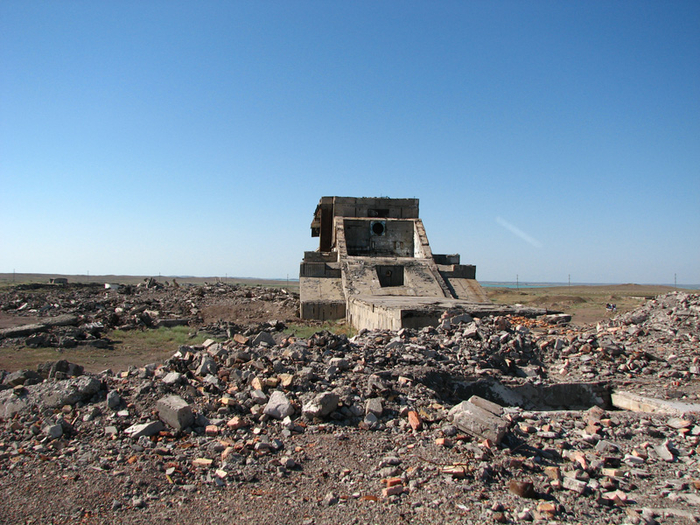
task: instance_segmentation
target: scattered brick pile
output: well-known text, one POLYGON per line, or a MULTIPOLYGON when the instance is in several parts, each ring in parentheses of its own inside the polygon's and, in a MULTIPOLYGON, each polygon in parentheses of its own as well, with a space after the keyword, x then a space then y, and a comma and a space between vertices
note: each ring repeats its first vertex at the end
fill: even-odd
POLYGON ((232 330, 197 347, 183 347, 165 363, 90 375, 65 360, 40 366, 38 370, 3 374, 0 395, 0 522, 74 523, 205 522, 372 523, 376 522, 447 523, 459 522, 684 523, 698 519, 700 500, 700 425, 690 404, 674 413, 643 413, 602 409, 611 388, 623 388, 688 402, 693 400, 697 371, 700 297, 675 292, 601 326, 575 330, 555 319, 526 325, 520 318, 445 318, 439 327, 395 332, 365 331, 350 339, 322 331, 305 340, 285 335, 283 323, 271 322, 254 333, 232 330), (587 396, 570 396, 572 379, 584 379, 587 396))

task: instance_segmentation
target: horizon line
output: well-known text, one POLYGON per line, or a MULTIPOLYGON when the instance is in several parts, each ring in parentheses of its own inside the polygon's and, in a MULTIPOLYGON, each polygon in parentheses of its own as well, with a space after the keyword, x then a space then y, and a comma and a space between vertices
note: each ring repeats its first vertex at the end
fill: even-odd
MULTIPOLYGON (((31 272, 0 272, 0 280, 11 278, 16 275, 52 276, 77 277, 90 279, 104 277, 141 277, 145 278, 216 279, 220 280, 229 279, 284 281, 299 281, 299 277, 265 277, 217 275, 202 276, 198 275, 126 274, 78 274, 31 272)), ((521 286, 530 285, 585 286, 620 285, 667 286, 672 287, 695 288, 700 289, 700 283, 675 283, 627 282, 571 282, 559 281, 489 280, 476 280, 481 284, 493 284, 521 286)))

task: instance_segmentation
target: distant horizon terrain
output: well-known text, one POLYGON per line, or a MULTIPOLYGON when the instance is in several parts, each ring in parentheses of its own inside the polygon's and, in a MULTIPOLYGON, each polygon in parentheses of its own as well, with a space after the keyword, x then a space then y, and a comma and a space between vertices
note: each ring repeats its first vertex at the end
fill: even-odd
MULTIPOLYGON (((77 283, 90 282, 117 282, 121 280, 123 284, 133 284, 148 278, 167 280, 177 279, 183 283, 226 282, 248 281, 252 284, 263 285, 267 283, 279 285, 280 282, 288 282, 298 284, 299 277, 260 278, 258 277, 229 275, 219 276, 173 275, 160 275, 98 274, 21 273, 0 273, 0 284, 14 284, 46 282, 53 278, 66 278, 71 282, 77 283)), ((700 284, 682 283, 635 283, 627 282, 623 283, 597 282, 569 282, 507 281, 482 280, 477 279, 482 287, 533 288, 579 286, 659 286, 689 290, 700 290, 700 284)))

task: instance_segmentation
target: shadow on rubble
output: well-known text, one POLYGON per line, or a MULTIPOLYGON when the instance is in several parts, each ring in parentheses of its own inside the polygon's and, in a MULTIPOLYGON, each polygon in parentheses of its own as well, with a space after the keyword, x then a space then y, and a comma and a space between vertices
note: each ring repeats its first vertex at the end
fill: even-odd
POLYGON ((470 378, 460 375, 423 366, 396 368, 391 376, 403 376, 423 385, 431 390, 443 401, 450 404, 456 404, 475 395, 504 406, 519 407, 528 410, 586 410, 595 405, 607 409, 611 408, 611 385, 607 382, 537 384, 539 383, 527 383, 516 386, 508 386, 491 377, 480 377, 470 378))

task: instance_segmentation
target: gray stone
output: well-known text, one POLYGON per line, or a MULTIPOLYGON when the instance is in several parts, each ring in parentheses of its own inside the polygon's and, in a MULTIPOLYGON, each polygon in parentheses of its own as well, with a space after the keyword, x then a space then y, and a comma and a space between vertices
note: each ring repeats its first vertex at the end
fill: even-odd
POLYGON ((124 430, 124 433, 133 438, 137 439, 142 436, 151 436, 157 434, 165 429, 164 424, 160 421, 151 421, 145 423, 132 425, 132 426, 124 430))
POLYGON ((272 392, 263 413, 276 419, 283 419, 288 416, 291 416, 294 412, 294 407, 283 392, 277 390, 272 392))
POLYGON ((66 326, 78 324, 80 318, 76 315, 70 314, 59 315, 59 316, 47 319, 40 323, 24 325, 15 327, 0 329, 0 339, 6 338, 23 337, 38 332, 46 330, 51 327, 58 326, 66 326))
POLYGON ((270 333, 262 331, 252 340, 252 346, 275 346, 276 342, 270 333))
POLYGON ((203 427, 205 427, 210 424, 210 420, 205 415, 200 412, 196 415, 195 420, 194 426, 203 427))
POLYGON ((37 384, 43 380, 42 376, 36 372, 28 370, 18 370, 7 375, 4 380, 4 384, 8 385, 12 387, 20 385, 25 385, 37 384))
POLYGON ((688 403, 672 400, 667 400, 659 399, 643 396, 630 392, 615 390, 611 395, 612 405, 616 408, 638 412, 662 413, 677 416, 682 416, 687 413, 692 413, 700 411, 700 404, 694 403, 688 403))
POLYGON ((330 359, 329 364, 330 366, 334 366, 339 370, 344 371, 349 369, 349 363, 346 359, 342 358, 338 358, 336 357, 330 359))
POLYGON ((199 376, 215 375, 217 371, 217 366, 216 361, 212 358, 208 356, 203 356, 200 364, 195 373, 199 376))
POLYGON ((371 427, 373 427, 377 425, 379 421, 376 415, 372 413, 368 413, 363 420, 363 422, 367 425, 371 427))
POLYGON ((265 393, 261 390, 258 389, 254 389, 250 391, 250 397, 253 401, 254 403, 259 404, 263 404, 267 403, 268 399, 265 393))
POLYGON ((203 385, 205 386, 209 385, 214 387, 220 390, 222 386, 219 380, 218 376, 211 374, 207 374, 202 380, 203 385))
POLYGON ((118 392, 115 390, 111 390, 113 391, 108 392, 106 400, 109 408, 115 410, 121 405, 122 399, 118 392))
POLYGON ((476 324, 472 322, 472 323, 468 325, 465 329, 462 334, 464 338, 469 339, 481 340, 482 338, 480 333, 476 324))
POLYGON ((63 435, 63 429, 62 425, 58 424, 47 425, 44 429, 44 433, 51 439, 57 439, 63 435))
POLYGON ((228 353, 224 347, 219 343, 214 343, 207 347, 207 351, 212 357, 216 357, 221 358, 225 357, 228 353))
POLYGON ((37 370, 44 378, 58 378, 75 377, 83 375, 84 370, 82 366, 70 362, 66 360, 61 360, 53 362, 46 362, 38 365, 37 370))
POLYGON ((165 423, 176 430, 180 431, 192 425, 195 420, 194 414, 190 405, 185 400, 178 396, 172 395, 160 399, 156 404, 159 418, 165 423))
POLYGON ((378 398, 374 397, 376 398, 371 398, 366 400, 365 407, 365 413, 366 415, 371 413, 378 417, 382 417, 384 407, 383 406, 383 402, 382 398, 378 398))
POLYGON ((655 451, 663 461, 670 462, 674 461, 675 457, 672 451, 670 450, 668 441, 664 441, 662 444, 654 447, 655 451))
POLYGON ((326 495, 323 499, 322 503, 326 506, 331 506, 336 504, 340 501, 339 500, 338 496, 331 492, 326 495))
POLYGON ((175 372, 170 372, 163 377, 162 382, 167 385, 176 385, 181 383, 183 378, 182 374, 175 372))
POLYGON ((473 320, 472 316, 466 313, 462 313, 455 316, 450 319, 451 323, 454 325, 461 323, 471 323, 473 320))
POLYGON ((316 395, 313 400, 303 405, 302 410, 302 414, 308 418, 321 417, 327 416, 337 408, 339 400, 339 396, 336 394, 331 392, 327 392, 316 395))
POLYGON ((498 404, 475 395, 472 395, 468 400, 469 403, 485 410, 496 416, 500 417, 503 413, 503 407, 498 404))
POLYGON ((605 440, 599 440, 595 447, 596 452, 602 454, 613 453, 619 451, 619 447, 615 444, 609 441, 605 440))
POLYGON ((22 396, 13 395, 12 390, 0 391, 0 418, 8 419, 16 414, 31 409, 35 404, 49 408, 59 408, 65 405, 73 405, 80 401, 87 401, 102 389, 102 382, 95 378, 88 376, 81 377, 58 381, 47 381, 34 385, 26 386, 22 396))

